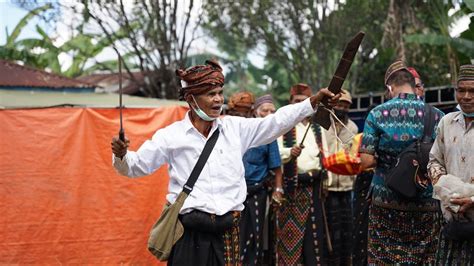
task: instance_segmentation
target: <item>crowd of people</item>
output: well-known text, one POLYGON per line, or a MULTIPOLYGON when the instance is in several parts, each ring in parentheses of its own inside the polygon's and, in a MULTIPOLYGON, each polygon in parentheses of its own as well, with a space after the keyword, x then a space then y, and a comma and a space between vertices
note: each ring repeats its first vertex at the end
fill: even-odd
POLYGON ((459 110, 446 114, 424 102, 424 85, 418 72, 398 60, 388 67, 383 81, 386 88, 387 101, 368 110, 359 149, 360 162, 358 174, 346 175, 329 171, 323 158, 342 150, 348 150, 358 132, 358 128, 348 115, 353 99, 346 89, 336 95, 324 87, 314 94, 310 85, 299 83, 290 88, 289 105, 277 109, 270 94, 255 99, 252 93, 245 91, 236 93, 228 99, 227 108, 223 116, 224 99, 223 94, 224 79, 221 66, 213 59, 203 64, 175 71, 181 82, 181 96, 191 107, 184 119, 158 131, 135 152, 128 150, 129 139, 112 138, 113 165, 120 174, 134 178, 150 174, 167 163, 170 178, 166 200, 173 203, 185 184, 207 140, 217 130, 221 133, 198 179, 180 211, 179 220, 186 220, 183 236, 174 245, 167 265, 458 265, 474 265, 474 65, 461 65, 455 95, 459 110), (416 195, 410 198, 405 197, 386 184, 386 179, 402 152, 418 139, 422 139, 427 129, 432 143, 426 175, 417 174, 413 181, 418 185, 416 195), (313 114, 321 108, 331 110, 331 126, 327 130, 316 123, 313 114), (208 227, 192 225, 198 219, 208 227), (433 120, 427 124, 427 109, 433 120), (321 103, 328 99, 327 106, 321 103))

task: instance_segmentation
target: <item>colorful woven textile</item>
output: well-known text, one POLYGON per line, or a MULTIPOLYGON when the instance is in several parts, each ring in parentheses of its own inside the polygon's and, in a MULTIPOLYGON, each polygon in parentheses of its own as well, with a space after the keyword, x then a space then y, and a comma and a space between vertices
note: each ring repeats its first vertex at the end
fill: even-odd
POLYGON ((324 168, 336 174, 345 175, 355 175, 360 173, 360 157, 358 151, 361 144, 362 137, 362 133, 358 133, 353 139, 350 148, 344 148, 335 153, 328 155, 323 157, 323 162, 324 168))
POLYGON ((368 255, 368 261, 369 265, 393 265, 397 264, 406 265, 429 265, 434 263, 437 242, 440 229, 440 212, 434 212, 402 211, 371 205, 369 213, 369 232, 368 255))

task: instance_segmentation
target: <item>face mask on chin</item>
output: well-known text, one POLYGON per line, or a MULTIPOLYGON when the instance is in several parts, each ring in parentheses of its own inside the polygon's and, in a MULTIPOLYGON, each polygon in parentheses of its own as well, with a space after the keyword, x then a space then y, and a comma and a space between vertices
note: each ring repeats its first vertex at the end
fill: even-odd
MULTIPOLYGON (((193 95, 191 95, 196 106, 196 108, 192 107, 192 104, 191 106, 195 112, 202 120, 210 122, 215 120, 217 118, 210 117, 200 108, 195 99, 193 95)), ((220 110, 222 113, 222 109, 223 107, 221 105, 221 110, 220 110)))

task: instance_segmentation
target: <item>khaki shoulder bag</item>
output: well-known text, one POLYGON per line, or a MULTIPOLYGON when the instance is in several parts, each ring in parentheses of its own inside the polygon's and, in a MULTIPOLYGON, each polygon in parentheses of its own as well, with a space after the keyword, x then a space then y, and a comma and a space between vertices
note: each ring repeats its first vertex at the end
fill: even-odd
POLYGON ((179 212, 183 205, 185 200, 192 190, 194 185, 198 178, 212 150, 215 145, 219 135, 219 131, 217 128, 209 139, 208 139, 198 160, 192 171, 190 176, 183 188, 182 192, 178 196, 175 202, 172 204, 167 203, 159 219, 153 226, 150 232, 148 243, 148 250, 161 261, 167 261, 170 255, 173 246, 182 236, 184 232, 184 228, 178 218, 179 212))

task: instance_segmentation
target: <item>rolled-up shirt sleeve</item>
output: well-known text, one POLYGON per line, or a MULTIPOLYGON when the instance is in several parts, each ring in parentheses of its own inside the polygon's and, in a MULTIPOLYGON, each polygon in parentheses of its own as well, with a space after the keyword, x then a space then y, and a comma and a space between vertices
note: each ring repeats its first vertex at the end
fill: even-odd
POLYGON ((148 140, 139 148, 137 152, 129 151, 126 154, 123 159, 118 158, 113 155, 113 167, 122 175, 130 177, 138 177, 151 174, 168 161, 167 145, 163 137, 163 130, 158 130, 154 135, 151 140, 148 140))
POLYGON ((436 138, 430 151, 429 158, 429 162, 427 167, 428 169, 428 174, 433 184, 436 184, 440 177, 447 174, 445 161, 444 154, 445 149, 444 136, 444 119, 441 119, 437 128, 436 134, 436 138))
POLYGON ((367 117, 366 121, 365 122, 362 140, 361 146, 359 150, 360 153, 364 153, 374 155, 376 151, 375 150, 378 145, 380 138, 380 133, 375 122, 375 118, 373 114, 374 111, 371 111, 367 117))

